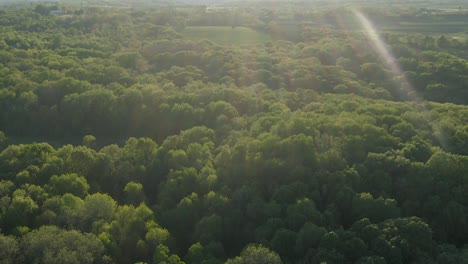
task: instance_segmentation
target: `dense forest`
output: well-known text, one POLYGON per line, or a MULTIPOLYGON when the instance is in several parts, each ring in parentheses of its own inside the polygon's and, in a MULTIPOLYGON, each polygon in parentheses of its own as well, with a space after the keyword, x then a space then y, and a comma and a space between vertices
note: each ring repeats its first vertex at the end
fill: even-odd
POLYGON ((446 11, 424 8, 396 8, 360 7, 358 11, 346 8, 226 8, 197 7, 119 8, 40 5, 0 8, 0 263, 128 263, 205 264, 350 263, 367 264, 430 263, 451 264, 468 263, 468 30, 468 13, 462 8, 446 11), (219 32, 196 40, 191 32, 219 32), (228 43, 240 39, 247 33, 250 43, 228 43))

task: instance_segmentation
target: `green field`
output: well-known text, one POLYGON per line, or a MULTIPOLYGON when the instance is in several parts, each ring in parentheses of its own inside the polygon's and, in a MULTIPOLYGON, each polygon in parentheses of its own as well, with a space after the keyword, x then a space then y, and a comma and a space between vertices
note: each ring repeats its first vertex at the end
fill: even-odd
POLYGON ((457 22, 425 23, 419 23, 401 22, 399 26, 389 27, 383 27, 387 30, 406 32, 434 33, 460 33, 466 31, 468 28, 468 22, 457 22))
POLYGON ((235 27, 235 28, 223 26, 192 26, 187 28, 181 33, 185 38, 196 41, 206 39, 220 45, 251 45, 262 44, 270 40, 270 38, 267 34, 255 31, 255 30, 245 27, 235 27))

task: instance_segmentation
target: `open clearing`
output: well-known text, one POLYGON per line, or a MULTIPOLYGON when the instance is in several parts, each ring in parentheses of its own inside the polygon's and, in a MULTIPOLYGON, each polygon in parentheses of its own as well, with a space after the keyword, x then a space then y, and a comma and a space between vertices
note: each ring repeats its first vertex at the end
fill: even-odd
POLYGON ((458 22, 424 23, 418 23, 400 22, 400 26, 392 27, 385 27, 386 30, 406 32, 433 33, 458 33, 466 31, 468 27, 468 22, 458 22))
POLYGON ((206 39, 220 45, 251 45, 262 44, 270 40, 270 38, 267 34, 255 31, 255 30, 245 27, 233 27, 235 28, 224 26, 193 26, 189 27, 186 27, 182 33, 185 38, 196 41, 206 39))

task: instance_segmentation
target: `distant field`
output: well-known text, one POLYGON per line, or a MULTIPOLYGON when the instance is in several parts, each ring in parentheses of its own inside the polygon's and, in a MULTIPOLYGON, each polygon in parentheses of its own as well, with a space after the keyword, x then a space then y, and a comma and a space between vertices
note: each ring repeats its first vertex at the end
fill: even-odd
POLYGON ((197 41, 197 40, 206 39, 211 41, 220 45, 251 45, 262 44, 270 40, 270 38, 267 34, 255 31, 255 30, 245 27, 239 27, 231 28, 233 27, 215 26, 189 26, 191 27, 186 27, 182 34, 185 38, 197 41))
POLYGON ((468 22, 450 22, 428 23, 417 23, 401 22, 399 26, 382 27, 387 30, 398 31, 410 32, 431 33, 462 33, 468 30, 468 22))

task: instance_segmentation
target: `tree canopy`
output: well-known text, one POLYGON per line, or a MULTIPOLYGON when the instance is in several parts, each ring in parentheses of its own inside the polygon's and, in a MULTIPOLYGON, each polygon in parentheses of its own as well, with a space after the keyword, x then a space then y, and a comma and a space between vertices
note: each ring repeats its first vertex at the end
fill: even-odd
POLYGON ((370 0, 359 11, 371 22, 390 59, 383 57, 352 11, 317 1, 318 8, 302 1, 273 4, 260 1, 228 7, 184 6, 153 6, 151 1, 130 2, 125 8, 115 1, 104 1, 109 7, 79 7, 61 3, 0 7, 0 263, 117 263, 215 264, 268 263, 465 263, 468 257, 468 195, 468 72, 467 41, 458 36, 457 26, 468 22, 465 10, 425 9, 400 5, 394 8, 378 7, 370 0), (229 43, 246 35, 251 42, 229 43), (194 39, 194 33, 203 32, 202 36, 194 39))

